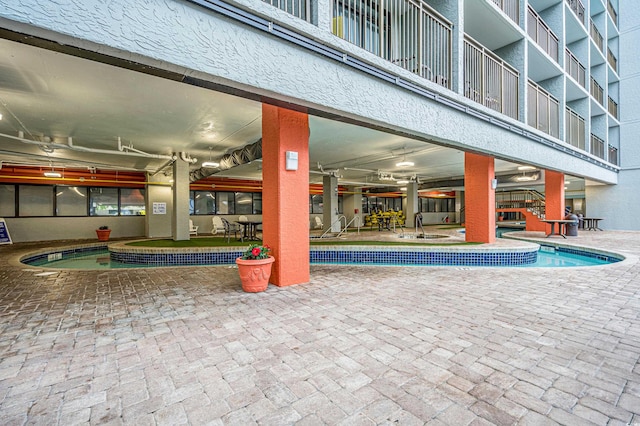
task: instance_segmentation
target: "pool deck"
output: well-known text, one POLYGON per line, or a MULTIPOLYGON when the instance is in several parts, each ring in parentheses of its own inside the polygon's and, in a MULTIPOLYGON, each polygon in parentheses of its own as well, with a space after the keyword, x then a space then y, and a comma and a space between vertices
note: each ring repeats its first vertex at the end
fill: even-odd
POLYGON ((57 271, 15 264, 17 256, 55 243, 28 243, 0 246, 0 424, 34 424, 156 424, 373 425, 377 424, 434 425, 640 424, 640 232, 580 231, 578 238, 546 238, 540 233, 518 233, 535 240, 600 248, 626 255, 624 262, 596 267, 521 269, 466 267, 312 266, 309 284, 280 288, 270 285, 265 293, 242 293, 236 268, 227 266, 86 271, 57 271))

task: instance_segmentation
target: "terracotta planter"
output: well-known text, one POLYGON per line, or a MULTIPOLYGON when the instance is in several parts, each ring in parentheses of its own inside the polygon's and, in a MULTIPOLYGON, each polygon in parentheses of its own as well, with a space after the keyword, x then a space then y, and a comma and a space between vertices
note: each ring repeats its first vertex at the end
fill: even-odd
POLYGON ((111 230, 109 229, 102 230, 97 228, 96 233, 99 241, 108 241, 109 239, 110 234, 111 230))
POLYGON ((274 257, 270 256, 267 259, 245 260, 239 257, 235 260, 238 267, 239 275, 242 283, 242 287, 245 292, 259 292, 264 291, 267 289, 273 262, 275 261, 274 257))

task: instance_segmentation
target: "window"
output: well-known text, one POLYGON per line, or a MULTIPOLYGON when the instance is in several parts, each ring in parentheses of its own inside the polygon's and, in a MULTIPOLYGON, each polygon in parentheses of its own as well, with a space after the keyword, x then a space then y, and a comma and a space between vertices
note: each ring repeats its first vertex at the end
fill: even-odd
POLYGON ((218 192, 216 199, 216 207, 217 205, 216 212, 219 214, 235 214, 234 192, 218 192))
POLYGON ((310 205, 311 203, 310 213, 315 214, 322 214, 323 212, 323 195, 321 194, 310 195, 310 205))
POLYGON ((243 214, 253 214, 252 193, 235 192, 235 213, 240 215, 243 214))
POLYGON ((16 216, 15 207, 15 191, 16 187, 13 185, 0 185, 0 217, 11 217, 16 216))
POLYGON ((144 215, 145 211, 145 193, 144 189, 138 189, 120 188, 120 215, 144 215))
POLYGON ((87 216, 87 187, 75 187, 55 186, 56 200, 56 216, 87 216))
POLYGON ((441 212, 455 212, 455 198, 419 198, 419 210, 422 212, 436 213, 441 212))
POLYGON ((20 185, 19 188, 19 215, 23 217, 34 216, 53 216, 54 208, 54 187, 50 186, 20 185))
POLYGON ((118 215, 119 210, 118 201, 118 188, 90 188, 90 216, 113 216, 118 215))
POLYGON ((262 214, 262 193, 253 193, 253 214, 262 214))

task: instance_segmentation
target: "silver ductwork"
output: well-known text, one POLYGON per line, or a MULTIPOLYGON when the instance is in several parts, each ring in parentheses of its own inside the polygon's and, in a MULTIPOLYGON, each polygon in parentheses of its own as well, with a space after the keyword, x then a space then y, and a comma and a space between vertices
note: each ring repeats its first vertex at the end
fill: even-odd
POLYGON ((262 138, 253 143, 245 146, 223 156, 219 161, 219 168, 208 168, 202 167, 191 172, 190 173, 190 182, 194 182, 228 169, 257 160, 262 158, 262 138))

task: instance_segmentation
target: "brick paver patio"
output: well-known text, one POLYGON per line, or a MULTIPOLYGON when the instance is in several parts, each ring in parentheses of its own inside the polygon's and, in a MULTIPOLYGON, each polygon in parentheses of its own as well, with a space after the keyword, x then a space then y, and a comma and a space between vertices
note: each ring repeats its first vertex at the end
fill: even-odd
POLYGON ((618 251, 630 257, 622 263, 601 267, 555 269, 436 267, 311 266, 311 283, 282 289, 271 285, 265 293, 243 294, 235 267, 164 268, 97 271, 51 271, 14 264, 13 257, 43 244, 20 244, 0 247, 0 423, 4 425, 35 424, 163 424, 365 425, 382 424, 419 425, 555 424, 640 425, 640 232, 582 232, 572 242, 618 251))

